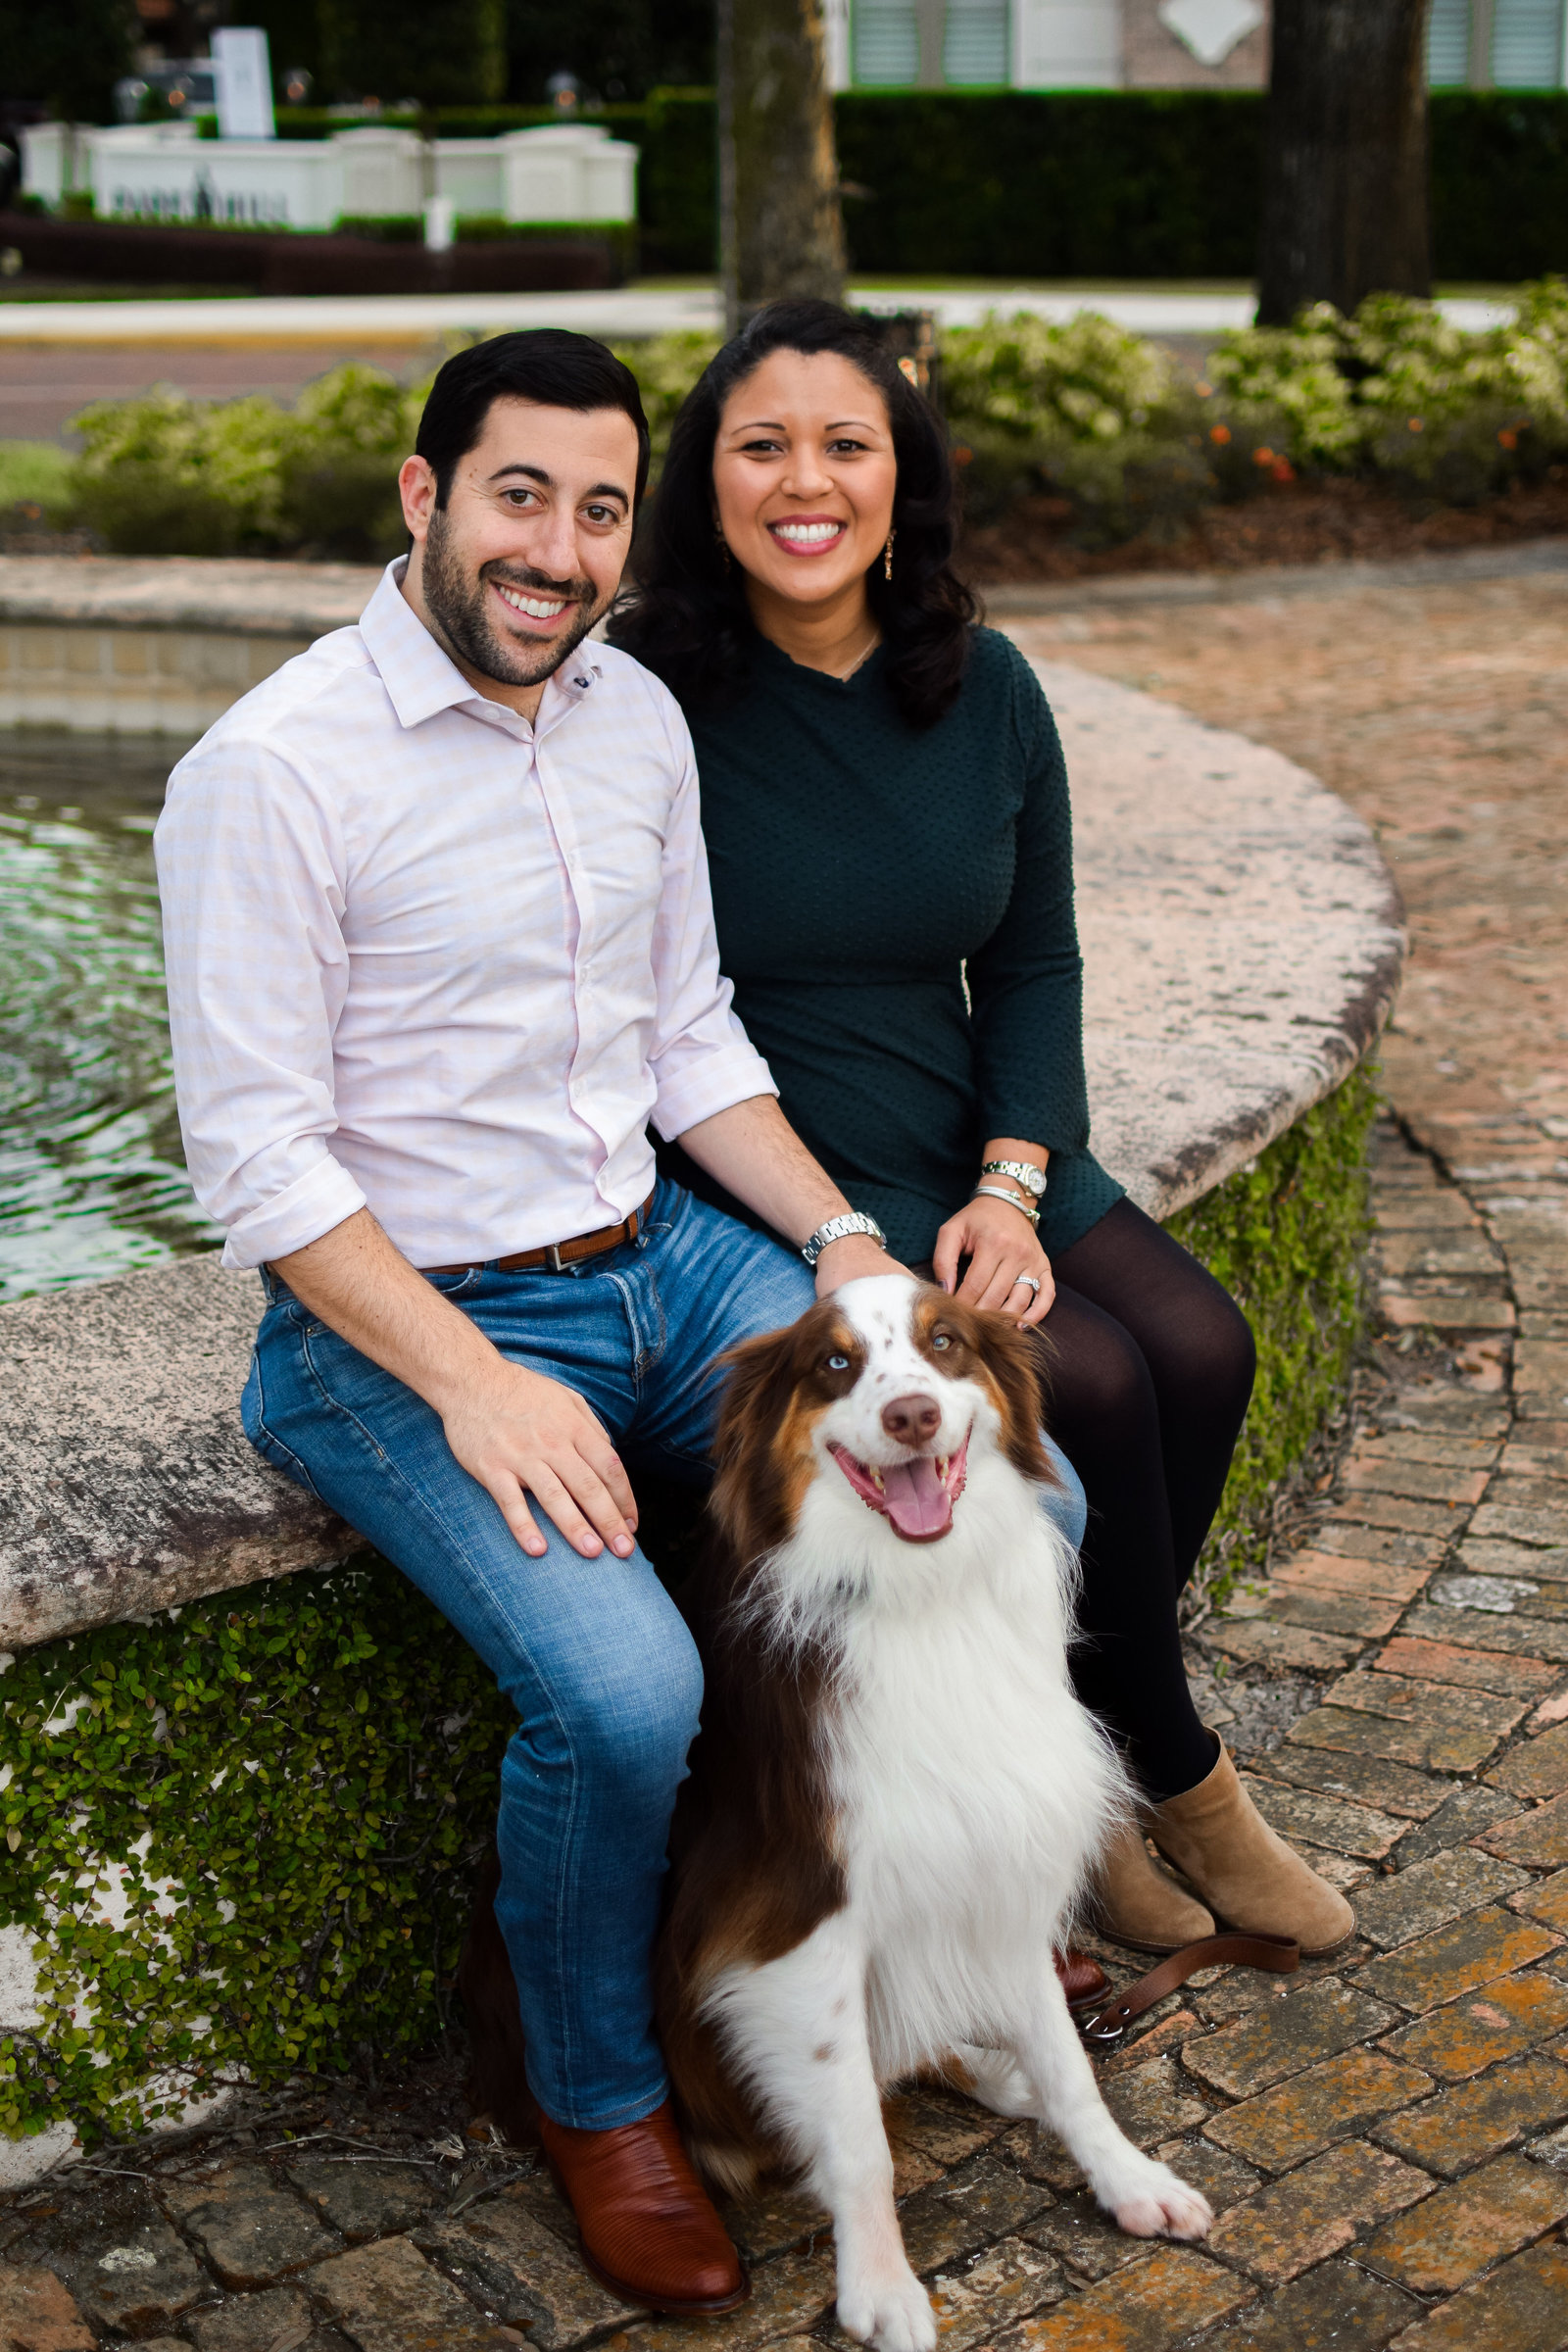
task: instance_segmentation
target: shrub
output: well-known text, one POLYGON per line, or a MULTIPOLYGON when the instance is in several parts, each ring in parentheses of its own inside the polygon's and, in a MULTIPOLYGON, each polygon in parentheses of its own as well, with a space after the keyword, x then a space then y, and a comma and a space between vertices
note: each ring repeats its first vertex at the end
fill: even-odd
POLYGON ((338 558, 386 561, 405 547, 406 535, 396 478, 401 463, 413 448, 426 384, 408 392, 382 370, 351 362, 305 387, 279 442, 278 536, 285 543, 314 545, 338 558))
POLYGON ((1396 295, 1373 295, 1348 319, 1325 303, 1304 311, 1289 328, 1240 330, 1225 336, 1209 363, 1215 394, 1226 422, 1244 427, 1269 424, 1293 463, 1324 470, 1353 471, 1411 486, 1450 503, 1468 503, 1536 471, 1568 448, 1568 281, 1553 276, 1522 290, 1513 321, 1491 331, 1467 334, 1430 304, 1396 295))
POLYGON ((1093 313, 1056 325, 1027 314, 948 334, 943 345, 943 384, 963 471, 967 512, 974 520, 989 520, 1019 496, 1050 490, 1065 497, 1075 513, 1079 537, 1102 541, 1178 531, 1196 509, 1215 496, 1216 484, 1199 428, 1198 394, 1166 352, 1093 313))
POLYGON ((683 332, 612 347, 637 377, 650 427, 653 453, 653 477, 656 481, 677 411, 719 346, 719 338, 696 332, 683 332))
MULTIPOLYGON (((401 460, 412 450, 429 377, 406 388, 384 370, 349 362, 306 386, 291 411, 261 395, 220 403, 193 400, 167 386, 130 400, 98 402, 72 419, 85 446, 74 466, 62 452, 56 476, 59 517, 89 525, 118 553, 218 555, 283 550, 345 560, 385 561, 407 544, 395 480, 401 460)), ((658 466, 678 407, 717 345, 715 337, 674 334, 620 348, 643 386, 658 466)), ((0 466, 0 506, 8 476, 0 466)))
POLYGON ((0 514, 17 507, 38 510, 41 517, 51 521, 70 511, 73 463, 70 453, 54 443, 20 440, 0 440, 0 514))
POLYGON ((73 481, 74 517, 98 531, 117 553, 217 556, 276 540, 279 516, 279 463, 286 416, 273 401, 254 395, 220 404, 198 402, 166 385, 133 400, 97 402, 72 420, 85 442, 73 481))

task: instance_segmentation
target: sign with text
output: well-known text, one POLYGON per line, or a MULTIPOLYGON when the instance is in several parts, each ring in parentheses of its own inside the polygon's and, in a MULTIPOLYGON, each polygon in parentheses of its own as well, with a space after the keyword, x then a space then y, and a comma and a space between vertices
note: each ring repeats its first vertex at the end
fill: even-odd
POLYGON ((275 134, 268 33, 263 27, 224 27, 214 30, 211 42, 220 138, 272 139, 275 134))

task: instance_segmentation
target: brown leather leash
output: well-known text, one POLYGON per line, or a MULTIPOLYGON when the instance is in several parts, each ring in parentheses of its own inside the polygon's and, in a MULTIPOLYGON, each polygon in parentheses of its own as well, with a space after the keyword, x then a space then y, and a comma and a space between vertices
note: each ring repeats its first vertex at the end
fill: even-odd
POLYGON ((1133 2023, 1202 1969, 1222 1964, 1241 1965, 1283 1975, 1297 1972, 1301 1957, 1297 1939, 1277 1935, 1232 1933, 1202 1938, 1170 1954, 1155 1968, 1107 2000, 1102 1993, 1090 1993, 1068 2003, 1082 2042, 1090 2050, 1113 2048, 1133 2023))

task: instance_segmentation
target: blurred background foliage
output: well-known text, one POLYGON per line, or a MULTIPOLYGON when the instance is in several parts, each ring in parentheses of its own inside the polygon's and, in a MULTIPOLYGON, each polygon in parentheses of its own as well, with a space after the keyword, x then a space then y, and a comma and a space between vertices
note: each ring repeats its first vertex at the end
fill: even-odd
MULTIPOLYGON (((1320 305, 1286 329, 1239 331, 1222 338, 1199 378, 1168 350, 1090 313, 1057 326, 1026 314, 945 334, 941 386, 970 520, 989 522, 1021 499, 1048 492, 1066 503, 1072 536, 1088 546, 1185 528, 1199 509, 1298 478, 1358 477, 1400 488, 1418 502, 1467 505, 1542 475, 1568 457, 1568 281, 1552 277, 1522 290, 1513 323, 1482 334, 1459 331, 1427 303, 1376 296, 1348 319, 1320 305)), ((380 561, 405 545, 394 476, 413 440, 429 378, 409 385, 358 362, 317 379, 291 409, 259 394, 218 404, 164 388, 141 398, 94 403, 74 419, 83 447, 75 461, 46 445, 0 443, 0 508, 27 506, 52 527, 89 529, 111 550, 130 554, 277 552, 380 561)), ((659 461, 679 406, 716 345, 711 337, 683 333, 618 347, 642 384, 659 461)))

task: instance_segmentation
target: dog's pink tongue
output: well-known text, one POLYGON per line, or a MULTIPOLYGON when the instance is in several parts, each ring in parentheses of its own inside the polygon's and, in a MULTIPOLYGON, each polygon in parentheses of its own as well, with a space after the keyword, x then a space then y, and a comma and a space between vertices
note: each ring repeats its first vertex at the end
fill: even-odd
POLYGON ((882 1472, 886 1512, 896 1531, 906 1540, 921 1540, 945 1534, 952 1523, 952 1496, 933 1460, 923 1457, 905 1464, 889 1467, 882 1472))

